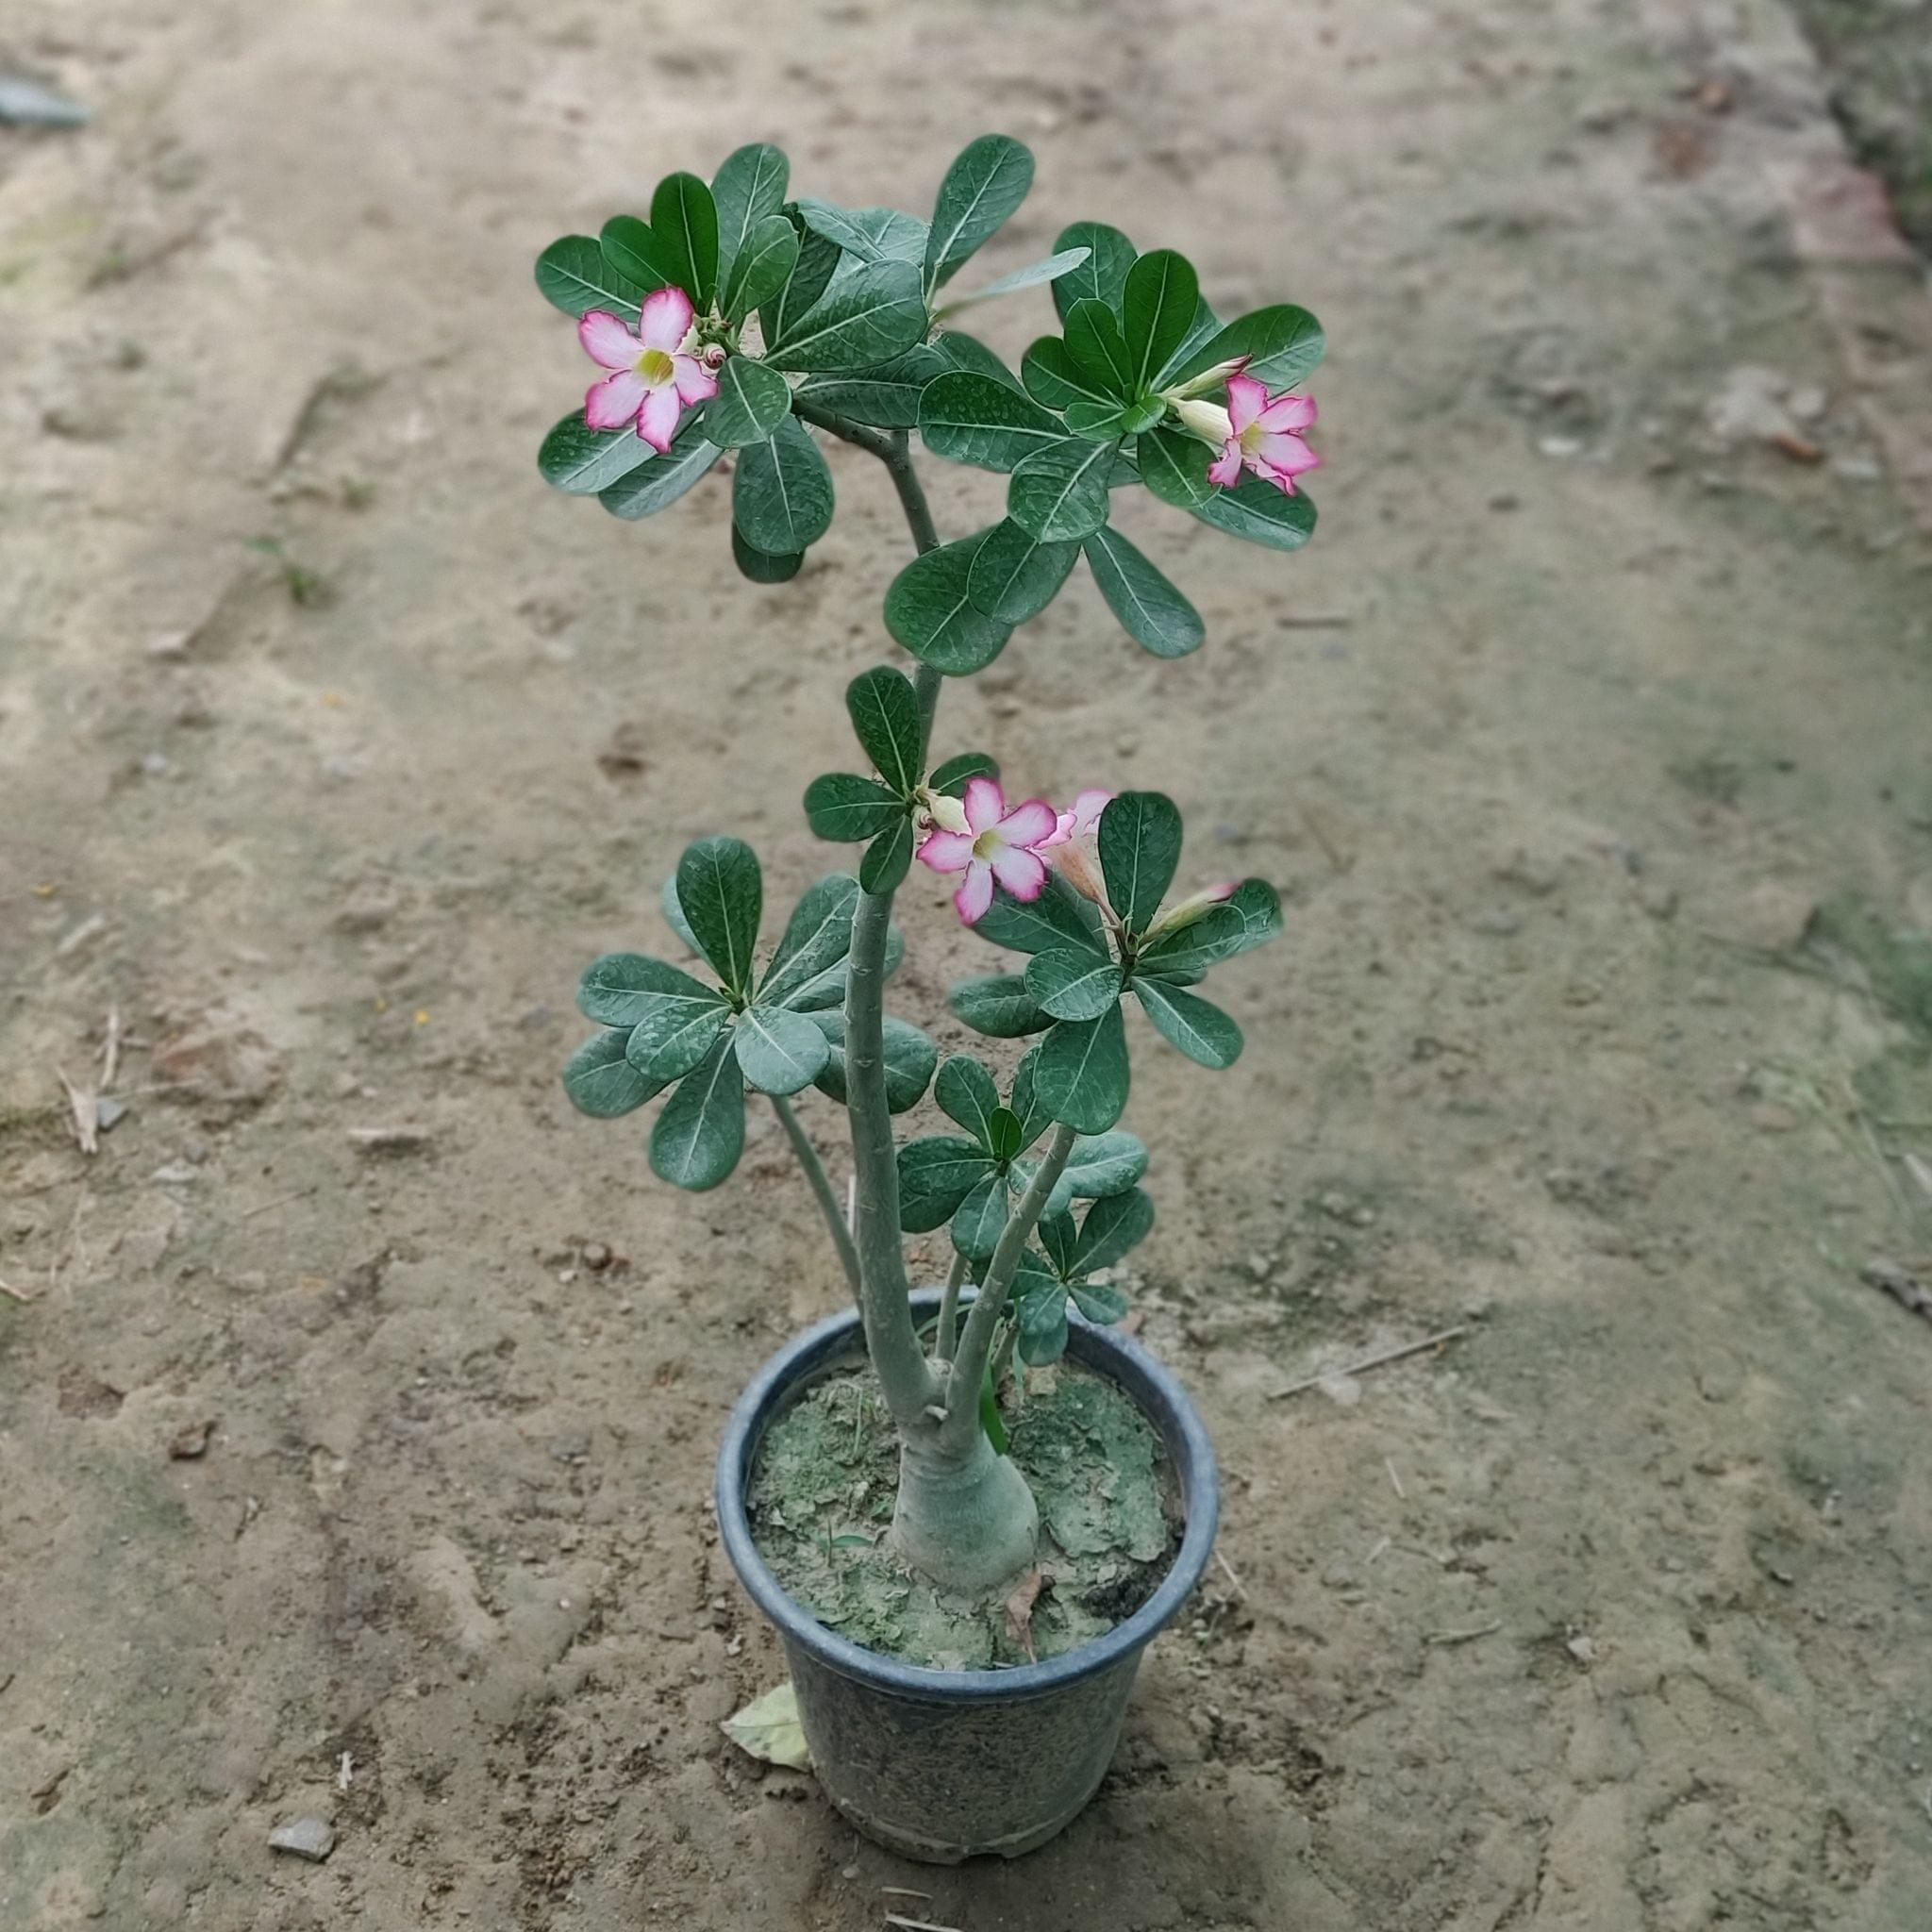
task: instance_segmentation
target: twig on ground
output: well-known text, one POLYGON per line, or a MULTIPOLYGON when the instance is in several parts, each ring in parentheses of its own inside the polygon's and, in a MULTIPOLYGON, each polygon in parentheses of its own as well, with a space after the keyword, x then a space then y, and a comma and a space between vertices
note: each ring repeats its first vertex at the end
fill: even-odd
POLYGON ((1353 1376, 1424 1352, 1468 1333, 1468 1324, 1460 1324, 1434 1334, 1421 1341, 1380 1353, 1348 1365, 1324 1371, 1270 1393, 1267 1400, 1283 1399, 1305 1391, 1331 1379, 1353 1376))
POLYGON ((1238 1593, 1244 1598, 1248 1593, 1244 1585, 1233 1567, 1224 1554, 1218 1548, 1215 1552, 1216 1559, 1238 1593))
POLYGON ((22 1304, 30 1304, 38 1298, 35 1294, 15 1287, 3 1279, 0 1279, 0 1292, 22 1304))
POLYGON ((925 1891, 907 1887, 887 1885, 877 1888, 882 1895, 910 1898, 930 1901, 935 1895, 925 1891))
POLYGON ((122 1040, 122 1024, 118 1007, 110 1007, 102 1052, 102 1069, 99 1084, 99 1093, 104 1095, 112 1088, 117 1072, 122 1040))
POLYGON ((1494 1622, 1480 1627, 1456 1631, 1440 1631, 1427 1633, 1424 1641, 1432 1645, 1444 1646, 1472 1641, 1497 1632, 1503 1627, 1501 1622, 1494 1622))
POLYGON ((1393 1463, 1392 1457, 1385 1457, 1385 1467, 1393 1490, 1399 1500, 1406 1500, 1406 1491, 1393 1463))
POLYGON ((57 1067, 56 1071, 68 1098, 72 1127, 81 1151, 91 1157, 98 1153, 98 1123, 97 1095, 90 1090, 80 1088, 68 1077, 62 1069, 57 1067))
POLYGON ((1392 1546, 1392 1539, 1385 1534, 1373 1547, 1365 1559, 1365 1567, 1373 1564, 1392 1546))
POLYGON ((308 1198, 320 1191, 318 1184, 286 1195, 275 1198, 242 1211, 236 1217, 237 1221, 245 1221, 275 1209, 308 1198))
POLYGON ((885 1924, 901 1929, 901 1932, 960 1932, 960 1928, 942 1925, 930 1922, 920 1921, 888 1911, 885 1915, 885 1924))

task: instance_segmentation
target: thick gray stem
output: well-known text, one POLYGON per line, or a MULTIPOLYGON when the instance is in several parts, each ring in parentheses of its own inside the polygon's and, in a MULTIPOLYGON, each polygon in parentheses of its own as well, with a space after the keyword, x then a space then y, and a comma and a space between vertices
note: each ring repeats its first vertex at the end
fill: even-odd
POLYGON ((977 1426, 963 1452, 941 1448, 930 1433, 902 1436, 899 1489, 891 1537, 903 1557, 944 1591, 979 1597, 994 1594, 1033 1565, 1039 1527, 1038 1506, 1015 1463, 996 1452, 977 1426))

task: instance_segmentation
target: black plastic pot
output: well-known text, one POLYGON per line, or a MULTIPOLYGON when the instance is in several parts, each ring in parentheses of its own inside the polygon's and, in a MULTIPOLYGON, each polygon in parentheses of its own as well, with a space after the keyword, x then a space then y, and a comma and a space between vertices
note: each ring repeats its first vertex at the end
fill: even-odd
MULTIPOLYGON (((816 1775, 833 1803, 862 1833, 891 1849, 923 1860, 951 1863, 980 1853, 1015 1857, 1036 1848, 1060 1831, 1092 1797, 1113 1754, 1141 1652, 1181 1608, 1209 1557, 1218 1516, 1219 1482, 1212 1448, 1194 1407, 1172 1374, 1136 1342, 1070 1313, 1069 1356, 1118 1382, 1159 1429, 1177 1477, 1186 1530, 1175 1561, 1142 1607, 1099 1641, 1036 1665, 972 1672, 929 1670, 901 1663, 835 1634, 788 1595, 754 1546, 744 1508, 744 1494, 763 1431, 805 1384, 858 1357, 863 1345, 856 1312, 832 1317, 805 1333, 765 1363, 731 1416, 718 1465, 716 1507, 726 1552, 745 1587, 782 1639, 816 1775)), ((914 1298, 922 1318, 937 1307, 936 1291, 914 1298)))

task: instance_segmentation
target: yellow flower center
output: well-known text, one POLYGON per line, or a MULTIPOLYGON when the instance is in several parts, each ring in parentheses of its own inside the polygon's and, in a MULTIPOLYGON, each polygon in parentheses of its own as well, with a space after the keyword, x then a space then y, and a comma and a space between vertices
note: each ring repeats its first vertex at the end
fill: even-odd
POLYGON ((651 387, 658 387, 671 380, 675 375, 672 356, 660 350, 646 348, 640 355, 635 365, 636 373, 651 387))
POLYGON ((1253 455, 1258 452, 1265 432, 1257 421, 1251 424, 1240 433, 1240 446, 1245 454, 1253 455))
POLYGON ((978 835, 972 847, 974 858, 991 862, 1006 843, 997 826, 992 826, 978 835))

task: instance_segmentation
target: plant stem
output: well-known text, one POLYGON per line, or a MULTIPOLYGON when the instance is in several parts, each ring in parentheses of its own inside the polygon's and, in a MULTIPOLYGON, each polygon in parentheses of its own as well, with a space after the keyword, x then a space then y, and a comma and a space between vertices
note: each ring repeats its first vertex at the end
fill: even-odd
POLYGON ((784 1128, 820 1208, 855 1299, 862 1303, 862 1282, 857 1247, 820 1156, 786 1097, 773 1095, 770 1102, 784 1128))
POLYGON ((968 1257, 956 1250, 947 1280, 944 1286, 938 1316, 933 1346, 933 1359, 937 1362, 950 1362, 955 1352, 957 1311, 959 1291, 969 1268, 968 1257))
POLYGON ((1007 1222, 984 1274, 948 1374, 944 1401, 947 1416, 941 1432, 943 1446, 962 1445, 978 1427, 978 1393, 997 1322, 1025 1242, 1034 1230, 1070 1157, 1076 1137, 1074 1128, 1058 1123, 1026 1191, 1007 1222))

